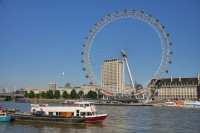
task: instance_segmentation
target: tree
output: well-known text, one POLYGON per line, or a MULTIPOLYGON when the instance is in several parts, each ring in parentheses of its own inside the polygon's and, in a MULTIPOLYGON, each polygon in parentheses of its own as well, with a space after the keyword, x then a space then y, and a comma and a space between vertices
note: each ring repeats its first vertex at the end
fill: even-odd
POLYGON ((34 98, 34 93, 35 92, 31 91, 29 93, 29 98, 34 98))
POLYGON ((66 92, 68 91, 64 91, 63 94, 63 98, 68 99, 70 98, 70 95, 66 92))
POLYGON ((97 99, 97 93, 94 91, 90 90, 88 93, 88 97, 87 95, 88 98, 97 99))
POLYGON ((54 96, 56 99, 60 98, 61 97, 60 92, 59 90, 56 90, 54 96))
POLYGON ((47 91, 47 98, 52 99, 54 95, 53 96, 53 92, 54 91, 51 90, 47 91))
POLYGON ((24 96, 25 97, 29 97, 29 94, 26 92, 24 96))
POLYGON ((70 94, 70 95, 72 99, 77 98, 77 94, 75 90, 76 89, 73 89, 70 94))
POLYGON ((47 93, 43 92, 41 94, 42 99, 43 98, 47 98, 47 93))
POLYGON ((38 99, 40 96, 39 92, 38 94, 33 95, 36 96, 34 97, 38 99))
POLYGON ((78 97, 81 98, 84 96, 84 92, 83 91, 79 91, 78 93, 78 97))

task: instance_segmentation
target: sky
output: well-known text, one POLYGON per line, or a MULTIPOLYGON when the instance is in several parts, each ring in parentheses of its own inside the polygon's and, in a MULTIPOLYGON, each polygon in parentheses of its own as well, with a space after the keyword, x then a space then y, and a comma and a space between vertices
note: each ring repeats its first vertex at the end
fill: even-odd
MULTIPOLYGON (((82 71, 83 65, 81 62, 82 58, 83 45, 86 41, 85 37, 89 35, 89 30, 94 28, 95 24, 98 23, 109 14, 113 14, 117 11, 131 10, 136 9, 137 12, 143 10, 146 14, 152 14, 154 19, 159 18, 159 24, 166 26, 165 31, 170 33, 168 40, 174 43, 169 49, 175 53, 169 57, 173 63, 167 66, 169 73, 163 75, 163 78, 170 78, 170 75, 177 78, 180 73, 182 78, 196 77, 200 69, 199 53, 200 47, 200 0, 123 0, 58 0, 0 0, 0 89, 7 87, 9 91, 14 89, 25 88, 49 88, 49 82, 56 82, 58 87, 64 83, 69 82, 74 87, 80 86, 84 84, 89 84, 90 80, 85 78, 86 73, 82 71), (64 76, 61 74, 64 72, 64 76)), ((111 23, 100 31, 93 42, 99 45, 91 47, 91 61, 98 62, 94 52, 101 53, 99 48, 101 42, 104 47, 110 38, 115 38, 109 41, 110 46, 114 47, 111 41, 120 42, 124 36, 130 36, 127 41, 127 49, 130 47, 135 48, 134 45, 128 46, 135 33, 129 26, 128 21, 120 21, 111 23), (124 31, 124 34, 118 34, 124 31), (115 33, 116 30, 121 32, 115 33)), ((148 41, 146 38, 151 37, 152 44, 157 38, 150 34, 143 37, 146 32, 146 28, 141 28, 141 35, 137 31, 137 42, 148 41)), ((157 47, 146 48, 153 53, 160 53, 156 49, 157 47)), ((136 63, 130 61, 130 67, 133 67, 136 63)), ((149 72, 157 70, 155 69, 147 69, 149 72)), ((145 60, 138 63, 146 64, 145 60)), ((100 64, 97 70, 93 71, 100 71, 100 64)), ((137 69, 142 73, 144 71, 137 69)), ((154 64, 153 60, 150 64, 154 64)), ((143 24, 142 21, 139 26, 143 24)))

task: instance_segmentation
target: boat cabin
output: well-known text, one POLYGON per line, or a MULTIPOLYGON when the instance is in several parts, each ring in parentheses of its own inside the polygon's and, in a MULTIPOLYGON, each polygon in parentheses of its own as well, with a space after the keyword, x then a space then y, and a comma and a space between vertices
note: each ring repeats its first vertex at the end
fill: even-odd
POLYGON ((87 116, 91 116, 97 114, 97 110, 93 102, 75 102, 75 106, 50 106, 47 104, 40 105, 38 104, 31 104, 31 112, 35 113, 39 111, 44 111, 42 112, 46 115, 53 116, 63 116, 67 117, 76 116, 83 116, 81 117, 87 116))

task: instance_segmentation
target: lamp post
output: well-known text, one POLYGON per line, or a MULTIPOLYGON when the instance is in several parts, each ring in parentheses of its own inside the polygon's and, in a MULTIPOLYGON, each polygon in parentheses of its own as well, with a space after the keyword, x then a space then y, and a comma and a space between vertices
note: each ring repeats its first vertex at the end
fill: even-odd
POLYGON ((63 81, 62 90, 62 98, 63 100, 63 96, 64 86, 64 72, 62 73, 63 77, 63 81))

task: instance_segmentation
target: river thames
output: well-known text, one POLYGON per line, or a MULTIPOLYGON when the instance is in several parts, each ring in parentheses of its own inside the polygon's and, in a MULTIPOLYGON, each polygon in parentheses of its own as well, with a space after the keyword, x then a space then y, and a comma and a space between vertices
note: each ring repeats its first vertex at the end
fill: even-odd
MULTIPOLYGON (((72 125, 60 124, 36 123, 32 122, 19 122, 15 121, 9 122, 0 122, 0 133, 42 133, 55 133, 76 132, 98 133, 117 132, 128 132, 132 133, 137 132, 153 132, 151 133, 160 132, 171 132, 200 133, 200 108, 189 108, 167 107, 160 107, 148 106, 144 107, 132 106, 98 106, 97 104, 97 109, 102 113, 107 113, 108 115, 107 119, 103 123, 91 124, 87 123, 87 124, 72 125)), ((22 112, 30 111, 30 103, 24 103, 8 102, 0 101, 0 105, 3 108, 7 108, 16 109, 22 112)), ((49 105, 62 105, 60 104, 55 104, 49 103, 49 105)))

